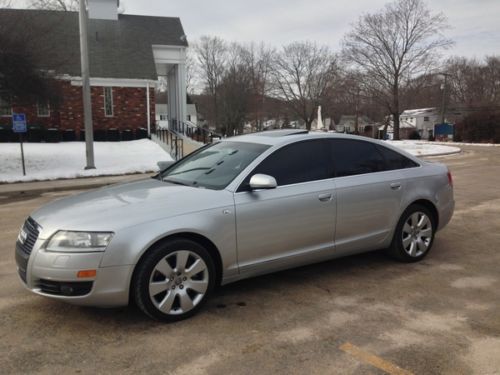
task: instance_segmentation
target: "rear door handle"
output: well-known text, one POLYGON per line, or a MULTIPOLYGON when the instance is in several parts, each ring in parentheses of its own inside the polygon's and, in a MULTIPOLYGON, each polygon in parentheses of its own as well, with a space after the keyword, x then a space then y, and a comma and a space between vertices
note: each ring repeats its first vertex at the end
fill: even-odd
POLYGON ((332 193, 323 193, 325 194, 320 194, 318 195, 318 199, 323 202, 331 201, 332 199, 332 193))
POLYGON ((390 186, 392 190, 399 190, 401 187, 401 183, 399 182, 393 182, 395 183, 391 183, 390 186))

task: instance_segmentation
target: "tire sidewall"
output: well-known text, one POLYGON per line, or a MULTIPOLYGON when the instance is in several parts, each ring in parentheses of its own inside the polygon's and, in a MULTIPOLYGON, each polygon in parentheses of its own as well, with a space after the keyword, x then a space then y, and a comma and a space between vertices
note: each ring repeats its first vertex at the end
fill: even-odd
POLYGON ((432 248, 435 236, 436 228, 436 220, 434 216, 430 210, 426 207, 422 205, 417 204, 413 204, 408 207, 403 213, 398 223, 391 247, 391 253, 399 260, 406 262, 416 262, 421 260, 426 257, 432 248), (411 215, 416 212, 421 212, 425 214, 430 219, 432 228, 432 236, 428 247, 426 251, 422 254, 418 256, 414 257, 410 256, 405 250, 403 244, 403 227, 411 215))
POLYGON ((174 239, 161 242, 147 251, 137 266, 132 285, 135 302, 141 310, 151 317, 160 321, 171 322, 182 320, 190 317, 197 313, 206 302, 209 296, 214 289, 216 276, 215 271, 215 266, 212 258, 206 249, 199 244, 193 241, 185 239, 174 239), (201 301, 192 309, 185 313, 177 315, 172 315, 166 314, 158 310, 151 300, 149 294, 149 284, 152 271, 159 261, 174 252, 181 250, 188 250, 200 256, 207 266, 209 280, 207 289, 201 301))

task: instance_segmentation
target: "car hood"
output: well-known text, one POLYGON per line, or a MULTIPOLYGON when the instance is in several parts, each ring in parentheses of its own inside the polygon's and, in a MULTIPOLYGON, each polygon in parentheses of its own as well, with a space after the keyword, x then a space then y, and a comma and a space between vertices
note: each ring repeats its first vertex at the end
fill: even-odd
POLYGON ((139 224, 160 219, 223 206, 231 205, 233 201, 231 195, 228 191, 212 190, 173 184, 150 178, 133 182, 114 185, 64 198, 48 204, 35 211, 31 216, 42 228, 41 238, 45 238, 58 230, 99 231, 115 231, 139 224))

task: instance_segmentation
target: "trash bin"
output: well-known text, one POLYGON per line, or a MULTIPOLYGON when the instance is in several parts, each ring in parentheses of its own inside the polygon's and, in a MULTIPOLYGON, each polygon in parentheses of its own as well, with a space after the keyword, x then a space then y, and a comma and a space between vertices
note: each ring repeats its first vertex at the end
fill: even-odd
POLYGON ((101 142, 106 141, 107 135, 107 131, 104 129, 95 129, 94 132, 94 141, 99 141, 101 142))
POLYGON ((131 129, 127 128, 127 129, 122 130, 121 136, 121 140, 124 141, 129 141, 134 139, 134 135, 131 129))
POLYGON ((27 138, 26 138, 28 142, 40 142, 43 140, 44 136, 44 130, 42 126, 38 125, 29 125, 28 127, 27 138))
POLYGON ((0 142, 4 143, 6 142, 10 142, 12 139, 13 134, 12 127, 10 126, 4 125, 0 125, 0 142))
POLYGON ((67 142, 71 142, 76 141, 76 134, 74 129, 65 129, 62 134, 63 141, 67 142))
POLYGON ((61 133, 59 129, 55 128, 47 128, 45 132, 45 141, 48 143, 56 143, 61 141, 61 133))
POLYGON ((107 132, 107 141, 114 142, 118 142, 120 139, 120 134, 118 129, 116 128, 109 128, 107 132))
POLYGON ((139 128, 137 129, 136 130, 136 139, 143 139, 148 137, 148 133, 146 128, 139 128))

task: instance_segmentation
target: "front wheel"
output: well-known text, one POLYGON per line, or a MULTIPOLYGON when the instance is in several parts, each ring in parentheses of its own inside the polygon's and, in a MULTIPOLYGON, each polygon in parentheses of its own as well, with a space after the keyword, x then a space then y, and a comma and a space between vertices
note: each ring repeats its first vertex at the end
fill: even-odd
POLYGON ((401 217, 395 231, 392 243, 389 249, 389 253, 397 259, 404 262, 415 262, 421 260, 427 255, 431 248, 433 243, 436 226, 436 221, 434 215, 425 206, 414 204, 407 208, 401 217))
POLYGON ((156 319, 169 322, 185 319, 195 314, 205 302, 214 287, 215 281, 215 266, 208 252, 198 243, 188 240, 179 239, 163 242, 150 249, 143 260, 138 264, 132 287, 135 300, 139 308, 148 315, 156 319))

